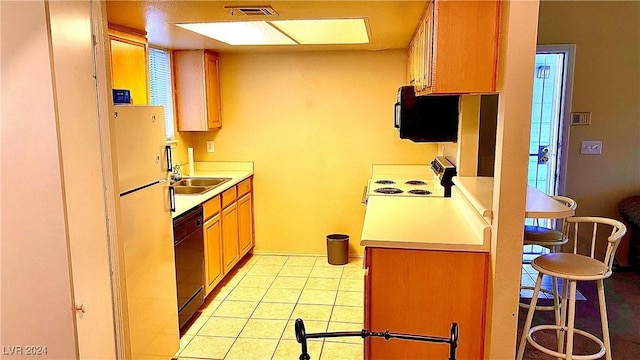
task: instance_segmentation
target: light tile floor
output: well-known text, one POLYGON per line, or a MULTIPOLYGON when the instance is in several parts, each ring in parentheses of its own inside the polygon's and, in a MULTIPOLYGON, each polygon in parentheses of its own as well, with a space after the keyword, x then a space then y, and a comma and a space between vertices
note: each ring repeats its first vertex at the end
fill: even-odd
MULTIPOLYGON (((345 266, 328 265, 326 257, 304 256, 286 256, 248 255, 224 281, 207 298, 203 307, 181 339, 176 357, 182 359, 297 359, 302 349, 295 339, 294 322, 296 318, 302 318, 308 333, 331 331, 360 331, 363 327, 363 278, 362 259, 352 259, 345 266)), ((343 338, 313 339, 308 341, 308 351, 312 359, 363 359, 363 339, 345 336, 343 338)))

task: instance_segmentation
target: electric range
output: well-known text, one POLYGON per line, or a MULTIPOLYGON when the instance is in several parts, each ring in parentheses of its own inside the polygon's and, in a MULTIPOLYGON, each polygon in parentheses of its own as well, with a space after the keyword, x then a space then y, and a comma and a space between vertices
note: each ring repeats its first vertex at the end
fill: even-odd
POLYGON ((451 197, 452 177, 456 175, 455 167, 444 156, 436 156, 430 165, 373 165, 372 170, 372 177, 368 183, 366 197, 373 196, 409 196, 432 197, 451 197))

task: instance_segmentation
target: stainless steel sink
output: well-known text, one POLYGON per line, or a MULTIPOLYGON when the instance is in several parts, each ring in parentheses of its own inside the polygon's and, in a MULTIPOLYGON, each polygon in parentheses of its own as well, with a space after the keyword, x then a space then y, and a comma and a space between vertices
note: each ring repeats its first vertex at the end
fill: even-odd
POLYGON ((214 187, 192 186, 174 186, 175 194, 178 195, 199 195, 204 193, 208 191, 214 187))
POLYGON ((180 180, 173 183, 174 190, 176 195, 199 195, 209 191, 232 179, 230 178, 184 178, 180 180))
POLYGON ((220 185, 232 179, 230 178, 197 178, 184 178, 178 181, 173 184, 175 186, 184 186, 197 187, 202 186, 207 187, 220 185))

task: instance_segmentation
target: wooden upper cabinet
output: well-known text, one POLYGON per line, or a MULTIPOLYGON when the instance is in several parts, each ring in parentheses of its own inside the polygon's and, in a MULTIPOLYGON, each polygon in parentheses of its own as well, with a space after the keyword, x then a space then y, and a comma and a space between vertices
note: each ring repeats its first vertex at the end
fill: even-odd
POLYGON ((179 131, 208 131, 221 128, 220 92, 219 69, 219 59, 218 54, 207 50, 174 50, 173 55, 173 61, 175 85, 176 112, 179 131))
POLYGON ((110 42, 111 72, 112 85, 114 89, 129 89, 134 104, 145 105, 149 103, 149 86, 148 63, 148 44, 144 33, 137 33, 133 30, 122 28, 110 24, 108 32, 110 42))
POLYGON ((408 71, 413 75, 417 93, 421 95, 428 94, 483 93, 494 92, 496 88, 497 63, 499 32, 499 0, 476 1, 430 0, 424 15, 415 32, 412 42, 414 48, 407 50, 418 58, 409 65, 414 68, 408 71))

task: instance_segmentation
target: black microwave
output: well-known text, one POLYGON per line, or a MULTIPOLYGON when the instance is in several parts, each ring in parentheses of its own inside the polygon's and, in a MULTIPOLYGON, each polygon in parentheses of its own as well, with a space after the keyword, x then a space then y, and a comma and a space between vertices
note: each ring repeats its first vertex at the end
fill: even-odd
POLYGON ((457 142, 459 111, 459 95, 432 95, 416 96, 413 86, 402 86, 398 92, 398 97, 395 106, 394 127, 398 129, 400 138, 407 139, 417 142, 457 142))

